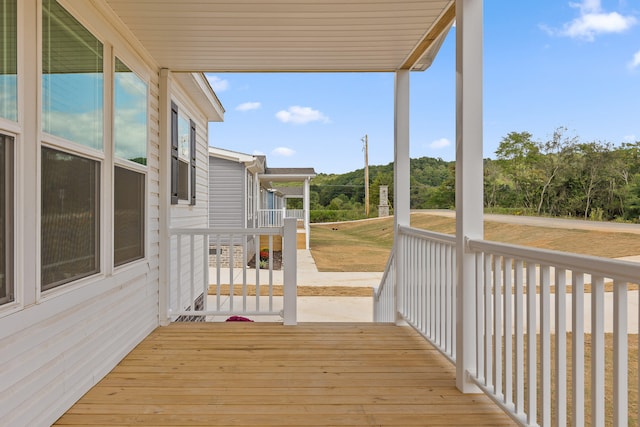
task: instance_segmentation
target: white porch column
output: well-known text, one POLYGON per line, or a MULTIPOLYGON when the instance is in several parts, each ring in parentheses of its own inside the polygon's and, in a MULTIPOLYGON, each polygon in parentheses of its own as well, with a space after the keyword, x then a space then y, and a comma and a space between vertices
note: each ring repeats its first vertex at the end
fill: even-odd
POLYGON ((409 130, 410 88, 410 70, 401 70, 395 72, 394 139, 394 197, 393 204, 396 253, 396 284, 395 291, 396 323, 401 321, 398 315, 399 309, 405 302, 401 291, 403 280, 404 251, 401 242, 398 237, 398 226, 410 226, 410 147, 409 130))
POLYGON ((394 214, 394 224, 397 230, 397 225, 409 226, 410 222, 410 161, 409 120, 409 113, 410 103, 409 99, 410 87, 410 74, 409 70, 401 70, 395 72, 395 96, 394 139, 394 200, 393 204, 394 214))
POLYGON ((168 315, 169 303, 170 260, 170 237, 169 231, 171 208, 170 192, 171 160, 170 156, 171 126, 171 98, 170 94, 172 82, 170 70, 162 68, 160 72, 159 118, 160 124, 159 130, 160 134, 160 166, 159 170, 160 186, 160 206, 159 255, 160 259, 159 274, 159 324, 164 327, 170 323, 170 319, 168 315))
POLYGON ((479 391, 477 387, 466 378, 465 371, 476 372, 475 287, 475 256, 465 250, 465 239, 470 238, 483 239, 483 174, 482 77, 482 62, 483 4, 482 0, 456 0, 456 209, 457 281, 456 310, 457 318, 456 365, 456 381, 458 389, 466 393, 479 391))
POLYGON ((304 182, 303 206, 304 212, 304 225, 306 237, 306 249, 309 250, 310 248, 310 179, 311 178, 307 177, 304 182))
POLYGON ((259 228, 259 221, 258 217, 259 213, 258 211, 262 208, 262 203, 260 189, 260 184, 258 171, 253 174, 254 178, 253 182, 255 187, 251 190, 255 193, 253 197, 254 203, 253 210, 254 220, 252 226, 254 228, 259 228))

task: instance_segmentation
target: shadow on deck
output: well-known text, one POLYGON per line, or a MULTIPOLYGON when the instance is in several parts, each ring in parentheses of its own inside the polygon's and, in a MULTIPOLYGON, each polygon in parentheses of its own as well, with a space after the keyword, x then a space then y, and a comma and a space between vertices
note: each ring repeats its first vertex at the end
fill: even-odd
POLYGON ((511 419, 483 395, 464 395, 455 389, 455 368, 411 328, 377 324, 310 323, 287 327, 279 324, 234 322, 230 323, 176 323, 157 329, 140 344, 106 377, 59 419, 56 425, 91 425, 112 426, 135 425, 171 426, 361 426, 514 425, 511 419))

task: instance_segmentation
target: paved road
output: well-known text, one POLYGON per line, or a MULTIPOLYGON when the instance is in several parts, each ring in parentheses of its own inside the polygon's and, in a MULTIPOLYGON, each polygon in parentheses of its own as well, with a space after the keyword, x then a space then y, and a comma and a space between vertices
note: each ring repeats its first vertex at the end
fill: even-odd
MULTIPOLYGON (((622 232, 636 234, 640 234, 640 224, 589 221, 578 219, 568 219, 541 217, 519 216, 512 215, 484 214, 485 221, 491 221, 504 223, 546 227, 568 229, 579 229, 614 232, 622 232)), ((455 211, 449 210, 412 210, 412 212, 418 212, 455 218, 455 211)))

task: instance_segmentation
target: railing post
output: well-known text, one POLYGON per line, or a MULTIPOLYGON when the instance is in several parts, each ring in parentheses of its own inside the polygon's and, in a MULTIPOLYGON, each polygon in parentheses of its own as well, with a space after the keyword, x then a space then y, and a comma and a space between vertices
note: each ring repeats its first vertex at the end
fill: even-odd
POLYGON ((303 217, 303 221, 305 232, 305 247, 308 251, 310 248, 310 178, 307 177, 304 182, 304 188, 303 211, 302 215, 303 217))
POLYGON ((406 265, 405 261, 406 253, 404 247, 405 240, 401 234, 397 226, 395 240, 396 249, 395 258, 396 265, 394 282, 393 305, 395 320, 396 325, 401 325, 405 322, 402 316, 403 311, 405 284, 406 265))
POLYGON ((297 219, 293 218, 284 218, 283 249, 283 260, 284 276, 283 317, 284 325, 297 325, 297 252, 296 235, 297 219))

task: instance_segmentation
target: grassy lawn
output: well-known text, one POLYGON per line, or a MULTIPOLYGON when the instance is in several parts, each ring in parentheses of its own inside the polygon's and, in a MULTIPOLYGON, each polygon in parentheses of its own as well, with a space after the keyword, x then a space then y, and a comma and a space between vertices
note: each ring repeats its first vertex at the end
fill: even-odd
MULTIPOLYGON (((393 241, 393 217, 334 224, 312 224, 310 239, 311 251, 319 271, 384 271, 393 241)), ((603 257, 615 258, 640 254, 640 239, 638 235, 626 233, 571 229, 550 228, 485 221, 485 239, 494 241, 603 257)), ((455 234, 455 219, 424 213, 412 213, 410 222, 413 227, 449 234, 455 234)))

